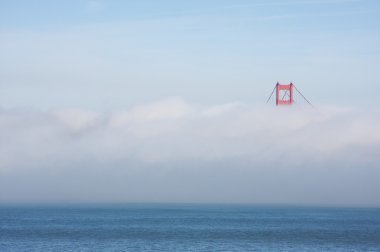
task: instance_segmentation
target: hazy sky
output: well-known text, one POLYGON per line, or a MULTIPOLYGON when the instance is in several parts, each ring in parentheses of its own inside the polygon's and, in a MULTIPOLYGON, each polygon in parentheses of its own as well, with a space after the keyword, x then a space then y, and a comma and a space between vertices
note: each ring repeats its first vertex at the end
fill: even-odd
POLYGON ((212 0, 176 1, 172 0, 106 1, 67 0, 63 1, 38 0, 34 1, 0 0, 0 100, 3 107, 32 107, 45 109, 72 106, 103 110, 126 107, 138 103, 178 96, 190 101, 208 104, 241 101, 257 104, 263 104, 276 81, 286 83, 292 81, 315 103, 367 105, 379 104, 378 97, 380 90, 379 73, 380 57, 380 3, 376 0, 212 0))
POLYGON ((343 205, 352 206, 380 206, 380 78, 380 2, 373 0, 260 0, 158 1, 154 0, 124 1, 36 1, 0 0, 0 202, 197 202, 343 205), (304 106, 282 109, 264 103, 277 80, 285 84, 291 81, 314 103, 318 110, 304 106))

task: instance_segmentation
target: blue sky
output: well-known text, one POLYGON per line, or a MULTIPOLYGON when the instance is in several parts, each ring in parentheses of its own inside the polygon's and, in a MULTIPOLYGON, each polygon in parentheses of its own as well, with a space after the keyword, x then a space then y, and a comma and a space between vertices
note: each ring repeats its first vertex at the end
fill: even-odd
POLYGON ((263 104, 276 81, 285 83, 292 81, 315 103, 353 106, 378 104, 380 52, 380 5, 378 1, 332 0, 208 1, 2 1, 0 3, 0 65, 1 105, 8 108, 21 107, 45 109, 65 107, 81 107, 102 110, 125 108, 140 102, 146 102, 173 97, 180 97, 193 102, 208 104, 238 101, 257 104, 263 104))

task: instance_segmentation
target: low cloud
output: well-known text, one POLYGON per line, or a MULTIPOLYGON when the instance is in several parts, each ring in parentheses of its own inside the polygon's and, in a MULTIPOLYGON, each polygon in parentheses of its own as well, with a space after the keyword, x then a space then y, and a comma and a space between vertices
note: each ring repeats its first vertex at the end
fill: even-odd
POLYGON ((68 109, 46 112, 11 110, 0 110, 0 201, 164 201, 187 202, 221 202, 356 205, 380 205, 378 197, 380 187, 377 182, 380 175, 380 122, 378 112, 364 113, 352 109, 326 107, 317 111, 299 107, 285 108, 257 107, 240 103, 233 103, 210 106, 189 103, 177 97, 153 103, 138 105, 124 111, 101 113, 79 109, 68 109))

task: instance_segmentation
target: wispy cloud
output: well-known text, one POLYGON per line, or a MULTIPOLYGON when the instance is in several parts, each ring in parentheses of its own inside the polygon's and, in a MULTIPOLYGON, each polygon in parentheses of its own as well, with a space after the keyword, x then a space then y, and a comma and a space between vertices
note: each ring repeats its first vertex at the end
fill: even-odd
POLYGON ((85 7, 86 11, 90 12, 91 13, 97 13, 102 12, 105 8, 105 3, 103 1, 93 0, 89 0, 91 1, 87 1, 85 7))
POLYGON ((240 4, 222 5, 215 7, 211 9, 203 8, 205 9, 195 9, 186 11, 186 13, 204 13, 215 12, 234 9, 239 9, 259 7, 272 7, 291 6, 314 5, 322 5, 341 4, 345 4, 361 2, 358 0, 309 0, 311 1, 306 0, 304 1, 274 1, 256 2, 245 4, 240 4))

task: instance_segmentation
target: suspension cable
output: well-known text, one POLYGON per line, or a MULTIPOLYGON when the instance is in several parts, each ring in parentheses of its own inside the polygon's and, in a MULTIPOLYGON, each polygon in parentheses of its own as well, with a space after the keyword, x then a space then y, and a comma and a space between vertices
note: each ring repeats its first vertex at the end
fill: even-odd
POLYGON ((266 102, 267 103, 268 103, 272 96, 276 88, 276 84, 268 99, 266 102))
POLYGON ((315 109, 316 109, 314 105, 312 105, 310 101, 297 89, 295 85, 293 85, 295 89, 303 98, 309 105, 315 109))

